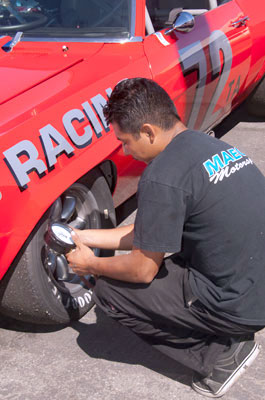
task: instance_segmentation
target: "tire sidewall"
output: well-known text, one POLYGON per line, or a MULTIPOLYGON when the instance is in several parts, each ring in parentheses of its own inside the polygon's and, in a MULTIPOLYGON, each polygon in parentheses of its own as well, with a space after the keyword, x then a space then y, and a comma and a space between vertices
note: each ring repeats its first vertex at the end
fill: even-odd
MULTIPOLYGON (((67 324, 73 320, 78 320, 83 316, 93 307, 94 303, 92 299, 92 289, 84 287, 83 283, 76 284, 73 291, 65 290, 61 290, 60 286, 55 280, 47 267, 46 268, 43 261, 45 252, 44 241, 44 235, 49 221, 52 205, 46 212, 35 228, 30 237, 23 248, 22 255, 16 261, 15 267, 6 278, 4 293, 1 302, 1 311, 5 314, 30 323, 53 324, 67 324), (14 288, 17 288, 17 295, 16 300, 14 297, 14 288)), ((87 177, 80 179, 77 183, 85 186, 93 195, 96 201, 97 212, 99 212, 101 228, 108 228, 116 226, 115 213, 112 198, 109 187, 105 179, 98 170, 92 170, 87 177), (108 217, 106 220, 106 210, 108 210, 108 217)), ((113 255, 113 252, 103 252, 99 255, 109 256, 113 255)))

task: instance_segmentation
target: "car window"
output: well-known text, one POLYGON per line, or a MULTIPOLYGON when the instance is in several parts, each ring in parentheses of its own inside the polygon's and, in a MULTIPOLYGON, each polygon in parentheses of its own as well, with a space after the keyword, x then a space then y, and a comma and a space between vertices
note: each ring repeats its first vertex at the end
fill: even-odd
POLYGON ((194 16, 200 15, 206 12, 213 7, 218 5, 217 1, 211 0, 147 0, 146 4, 153 26, 155 31, 162 29, 172 24, 178 12, 182 10, 190 12, 194 16))
POLYGON ((130 30, 130 0, 41 0, 37 1, 33 0, 2 0, 0 3, 0 35, 4 33, 15 33, 18 31, 23 31, 23 36, 78 37, 128 37, 130 30))

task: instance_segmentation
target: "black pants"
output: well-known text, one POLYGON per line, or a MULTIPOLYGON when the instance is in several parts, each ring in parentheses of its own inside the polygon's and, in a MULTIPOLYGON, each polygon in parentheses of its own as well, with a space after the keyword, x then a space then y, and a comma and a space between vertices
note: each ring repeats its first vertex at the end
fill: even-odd
POLYGON ((195 298, 190 288, 188 278, 188 270, 181 264, 181 260, 174 255, 165 259, 155 279, 149 284, 139 284, 123 282, 101 277, 97 281, 93 296, 97 305, 108 315, 128 327, 140 337, 160 351, 186 366, 206 376, 211 372, 219 355, 228 348, 231 338, 252 334, 262 328, 237 324, 216 315, 205 308, 199 300, 195 298))

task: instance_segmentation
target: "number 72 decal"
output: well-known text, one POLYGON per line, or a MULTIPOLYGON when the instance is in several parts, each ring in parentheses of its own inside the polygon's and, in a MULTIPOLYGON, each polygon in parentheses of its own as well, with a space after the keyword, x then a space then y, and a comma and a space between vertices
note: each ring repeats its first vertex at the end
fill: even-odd
MULTIPOLYGON (((200 129, 204 130, 213 125, 218 119, 222 110, 220 109, 214 112, 217 103, 227 82, 231 70, 232 62, 232 50, 227 36, 221 30, 217 30, 212 32, 209 38, 209 53, 211 69, 211 81, 219 79, 211 99, 206 99, 209 105, 205 115, 203 125, 200 129), (221 51, 222 53, 222 61, 221 58, 221 51), (223 60, 223 65, 220 64, 223 60)), ((198 41, 186 47, 179 50, 180 58, 184 76, 196 70, 198 74, 198 81, 193 104, 187 124, 190 129, 194 129, 198 117, 200 112, 205 93, 207 74, 207 58, 201 42, 198 41)), ((236 86, 238 92, 240 83, 240 76, 236 86)), ((230 85, 229 97, 231 90, 231 86, 230 85)))

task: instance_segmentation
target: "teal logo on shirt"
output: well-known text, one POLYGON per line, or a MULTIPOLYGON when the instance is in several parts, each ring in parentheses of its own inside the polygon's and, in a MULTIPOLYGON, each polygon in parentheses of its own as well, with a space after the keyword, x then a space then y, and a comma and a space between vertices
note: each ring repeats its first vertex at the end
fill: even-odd
POLYGON ((241 162, 237 162, 244 157, 246 157, 246 155, 234 147, 221 152, 220 154, 216 154, 210 159, 204 162, 203 165, 208 174, 210 182, 216 183, 219 181, 223 180, 224 177, 228 178, 232 174, 249 164, 253 164, 252 159, 248 158, 241 162))

